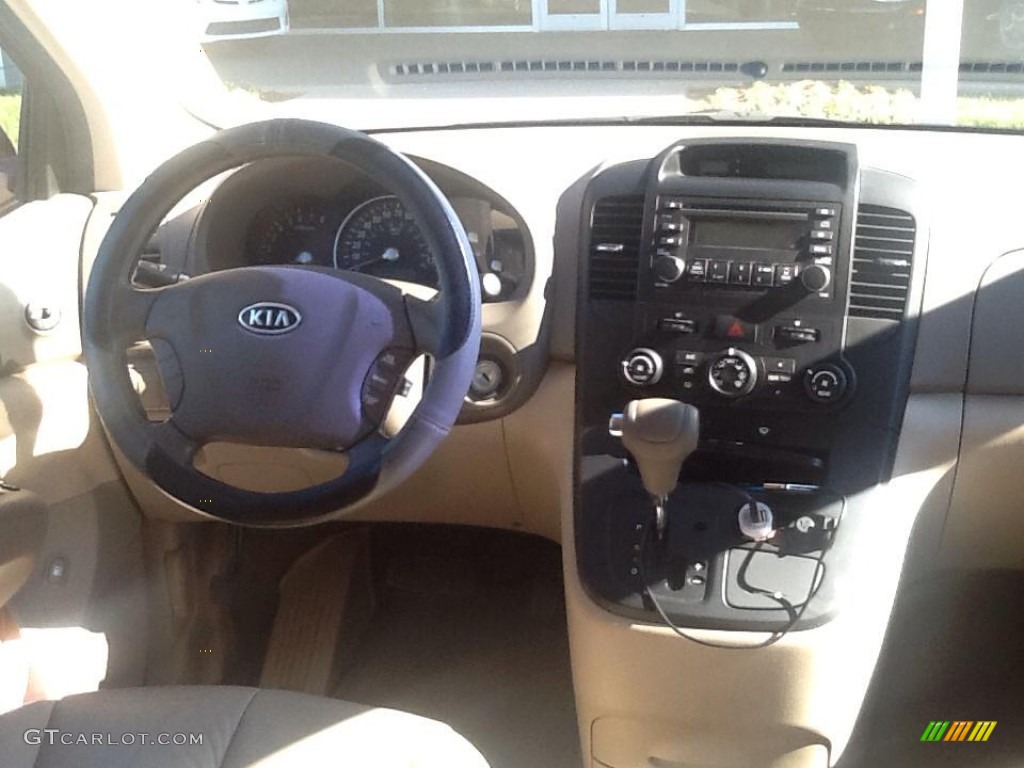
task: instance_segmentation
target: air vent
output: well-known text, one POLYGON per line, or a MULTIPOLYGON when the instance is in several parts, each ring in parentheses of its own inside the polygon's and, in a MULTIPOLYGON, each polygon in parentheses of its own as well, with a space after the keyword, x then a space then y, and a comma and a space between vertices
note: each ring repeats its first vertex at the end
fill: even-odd
POLYGON ((634 300, 637 291, 639 255, 642 236, 644 201, 640 195, 601 198, 594 207, 590 236, 589 285, 590 297, 594 299, 623 300, 634 300))
POLYGON ((993 61, 977 61, 973 62, 960 62, 960 74, 981 74, 985 75, 1000 74, 1024 74, 1024 62, 1016 61, 1007 62, 993 61))
POLYGON ((815 61, 804 61, 784 62, 781 67, 782 73, 842 73, 846 75, 861 73, 877 74, 882 73, 902 73, 920 71, 920 63, 914 62, 849 60, 843 61, 831 61, 817 60, 815 61))
POLYGON ((727 60, 717 60, 592 59, 508 59, 504 60, 429 60, 404 62, 390 65, 385 73, 395 78, 415 78, 475 75, 530 76, 542 73, 555 73, 562 75, 576 73, 591 75, 596 72, 606 75, 632 75, 638 73, 662 73, 673 78, 686 77, 697 79, 716 79, 723 74, 746 74, 753 63, 727 60))
POLYGON ((854 249, 849 316, 900 321, 905 313, 909 294, 916 229, 914 217, 903 210, 864 204, 859 207, 854 249))
MULTIPOLYGON (((785 75, 796 75, 837 73, 843 77, 855 79, 858 74, 866 74, 874 76, 882 74, 893 74, 897 75, 918 74, 923 71, 923 62, 919 60, 909 61, 831 60, 816 60, 814 61, 786 61, 781 64, 781 72, 785 75)), ((959 64, 960 75, 1024 75, 1024 61, 964 61, 959 64)))

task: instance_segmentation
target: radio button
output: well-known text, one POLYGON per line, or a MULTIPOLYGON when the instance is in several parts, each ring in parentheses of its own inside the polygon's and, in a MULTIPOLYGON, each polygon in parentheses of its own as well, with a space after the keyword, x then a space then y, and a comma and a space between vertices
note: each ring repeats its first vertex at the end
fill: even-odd
POLYGON ((837 209, 830 207, 820 207, 815 210, 815 214, 819 216, 830 217, 834 217, 837 213, 837 209))
POLYGON ((817 243, 811 244, 809 250, 811 255, 820 256, 829 256, 833 255, 833 246, 830 244, 824 244, 817 243))
POLYGON ((661 281, 667 283, 673 283, 680 279, 685 273, 685 260, 669 253, 659 252, 654 261, 654 271, 657 278, 661 281))
POLYGON ((693 259, 687 264, 686 273, 688 280, 695 282, 704 282, 707 274, 707 259, 693 259))
POLYGON ((751 262, 731 262, 729 282, 736 285, 749 285, 751 282, 751 262))
POLYGON ((708 281, 714 283, 723 283, 728 282, 730 261, 722 260, 711 260, 708 272, 708 281))
POLYGON ((790 285, 796 278, 799 272, 797 264, 780 264, 775 266, 775 285, 780 287, 790 285))
POLYGON ((774 265, 767 263, 758 262, 754 264, 752 278, 753 285, 760 287, 771 287, 774 283, 774 265))
POLYGON ((823 219, 825 220, 818 221, 815 226, 819 229, 824 230, 833 230, 833 221, 830 219, 823 219))
POLYGON ((810 234, 811 239, 818 240, 825 240, 830 241, 834 239, 834 232, 830 230, 813 229, 810 234))
POLYGON ((811 292, 818 293, 825 291, 831 283, 832 277, 831 271, 828 267, 817 264, 812 264, 803 269, 800 274, 800 278, 801 282, 806 289, 811 292))

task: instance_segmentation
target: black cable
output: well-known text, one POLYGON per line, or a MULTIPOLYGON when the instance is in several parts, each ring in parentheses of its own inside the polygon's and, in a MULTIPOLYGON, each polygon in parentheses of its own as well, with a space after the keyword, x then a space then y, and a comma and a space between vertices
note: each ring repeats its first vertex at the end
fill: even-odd
MULTIPOLYGON (((815 593, 818 586, 823 582, 826 568, 824 559, 829 547, 824 545, 820 555, 816 560, 815 569, 806 598, 798 609, 781 593, 746 585, 741 581, 740 587, 748 593, 768 597, 777 601, 788 613, 789 619, 785 625, 778 630, 774 630, 766 640, 756 643, 722 643, 705 640, 692 636, 673 622, 661 605, 649 585, 647 577, 646 561, 654 526, 650 520, 646 523, 641 540, 641 548, 639 554, 639 573, 644 593, 666 625, 677 635, 687 640, 706 647, 730 650, 743 650, 763 648, 773 645, 787 635, 799 621, 815 593)), ((755 547, 749 549, 740 568, 740 574, 745 573, 755 552, 760 550, 762 544, 758 543, 755 547)), ((746 496, 749 503, 757 503, 751 496, 741 489, 734 488, 746 496)), ((753 630, 762 632, 768 630, 753 630)))

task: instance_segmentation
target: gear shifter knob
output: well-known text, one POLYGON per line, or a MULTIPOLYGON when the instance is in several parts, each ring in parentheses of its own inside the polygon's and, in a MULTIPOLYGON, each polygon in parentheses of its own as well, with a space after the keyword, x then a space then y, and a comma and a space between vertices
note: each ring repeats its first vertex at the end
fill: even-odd
POLYGON ((664 501, 676 487, 680 470, 685 459, 697 449, 699 434, 699 412, 697 407, 670 399, 651 398, 630 401, 621 417, 621 441, 636 461, 645 488, 653 498, 664 501))

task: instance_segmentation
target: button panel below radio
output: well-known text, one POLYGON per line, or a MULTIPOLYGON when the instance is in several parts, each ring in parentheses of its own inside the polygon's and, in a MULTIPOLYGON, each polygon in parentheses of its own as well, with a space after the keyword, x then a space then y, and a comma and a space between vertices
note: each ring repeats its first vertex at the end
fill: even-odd
POLYGON ((621 380, 630 388, 647 390, 643 397, 673 397, 705 407, 710 405, 788 411, 815 411, 844 402, 847 394, 840 375, 837 387, 827 375, 810 382, 805 375, 835 357, 840 345, 842 322, 824 317, 778 315, 757 323, 742 317, 708 308, 676 309, 669 305, 649 305, 641 317, 631 353, 620 360, 624 366, 621 380), (646 356, 653 354, 662 364, 648 366, 646 356), (738 362, 752 361, 746 373, 738 362), (641 370, 632 370, 639 357, 641 370))

